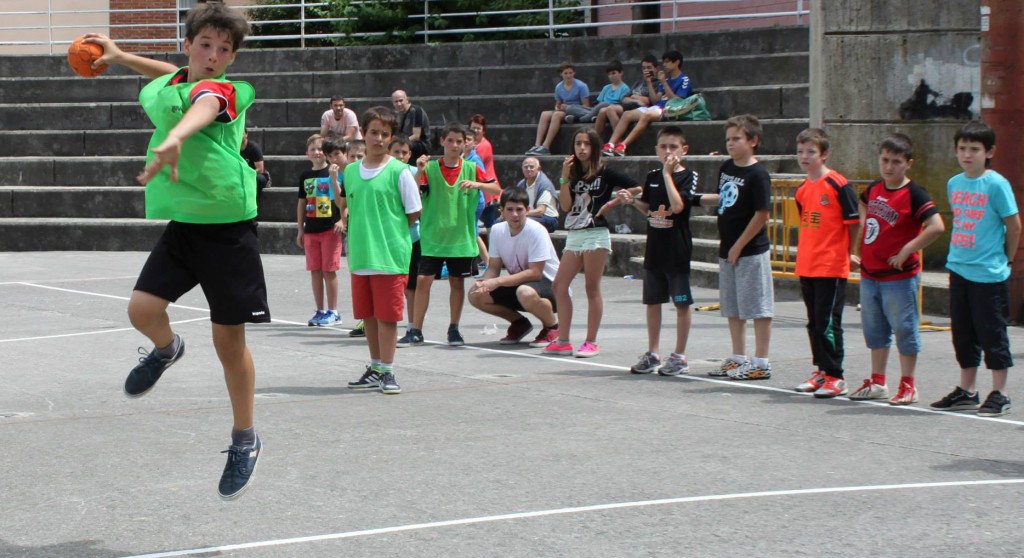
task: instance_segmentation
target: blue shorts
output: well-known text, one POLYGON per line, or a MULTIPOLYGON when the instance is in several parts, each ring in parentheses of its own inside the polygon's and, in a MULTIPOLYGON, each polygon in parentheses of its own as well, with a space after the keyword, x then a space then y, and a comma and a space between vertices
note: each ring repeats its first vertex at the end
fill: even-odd
POLYGON ((860 284, 860 297, 862 325, 866 345, 870 349, 881 349, 890 347, 894 331, 899 353, 905 355, 915 355, 919 353, 921 345, 919 330, 918 292, 920 281, 920 274, 909 278, 892 281, 876 281, 862 276, 860 284))

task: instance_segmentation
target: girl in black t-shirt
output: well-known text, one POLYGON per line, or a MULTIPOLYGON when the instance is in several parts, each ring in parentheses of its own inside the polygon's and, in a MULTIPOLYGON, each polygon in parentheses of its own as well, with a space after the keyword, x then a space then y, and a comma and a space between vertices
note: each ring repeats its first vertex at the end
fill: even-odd
POLYGON ((573 356, 574 348, 569 338, 573 309, 568 287, 582 268, 584 272, 588 304, 587 337, 574 356, 585 358, 599 355, 596 338, 603 314, 603 301, 600 284, 611 248, 610 233, 602 209, 612 204, 613 190, 640 186, 638 182, 617 170, 606 167, 602 159, 600 138, 594 129, 586 128, 576 132, 573 138, 573 154, 564 160, 559 192, 559 202, 562 211, 566 213, 564 225, 568 232, 559 269, 553 284, 558 310, 559 324, 559 337, 544 349, 545 354, 573 356))

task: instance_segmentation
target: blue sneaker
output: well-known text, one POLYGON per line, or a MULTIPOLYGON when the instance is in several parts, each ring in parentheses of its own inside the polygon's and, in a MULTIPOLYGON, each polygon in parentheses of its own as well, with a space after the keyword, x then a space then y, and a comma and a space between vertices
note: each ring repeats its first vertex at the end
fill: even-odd
POLYGON ((239 446, 233 445, 223 452, 228 454, 227 462, 219 483, 219 497, 224 500, 233 500, 239 497, 251 486, 259 457, 262 452, 262 442, 257 434, 254 446, 239 446))
POLYGON ((333 310, 329 310, 324 313, 321 319, 317 322, 316 326, 324 327, 339 324, 343 321, 342 320, 338 312, 333 310))
POLYGON ((446 279, 450 276, 449 275, 448 269, 446 263, 442 266, 441 274, 440 278, 442 279, 446 279))
POLYGON ((139 359, 139 364, 132 369, 124 383, 124 392, 127 397, 136 398, 143 396, 153 388, 165 370, 178 361, 184 355, 185 349, 184 340, 177 336, 175 336, 179 341, 179 346, 177 352, 169 358, 161 358, 155 349, 146 354, 145 348, 139 347, 139 353, 145 355, 139 359))
POLYGON ((326 314, 327 313, 321 310, 317 310, 313 317, 309 320, 307 325, 312 327, 313 326, 317 326, 326 314))

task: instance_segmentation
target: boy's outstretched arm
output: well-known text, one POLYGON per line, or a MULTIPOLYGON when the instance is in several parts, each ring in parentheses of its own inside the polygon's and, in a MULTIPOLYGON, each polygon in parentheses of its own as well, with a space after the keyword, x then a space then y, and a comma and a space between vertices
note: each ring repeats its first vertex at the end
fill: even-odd
POLYGON ((104 50, 104 55, 94 62, 93 68, 106 64, 117 64, 122 65, 150 78, 156 78, 177 71, 177 67, 170 63, 123 52, 112 39, 102 34, 90 33, 85 35, 85 43, 99 44, 104 50))
POLYGON ((167 138, 158 146, 152 149, 155 156, 138 176, 137 180, 144 185, 161 171, 165 165, 170 165, 172 181, 177 182, 177 165, 181 152, 181 147, 185 140, 212 123, 221 109, 221 101, 213 95, 206 95, 199 98, 185 113, 181 120, 169 133, 167 138))

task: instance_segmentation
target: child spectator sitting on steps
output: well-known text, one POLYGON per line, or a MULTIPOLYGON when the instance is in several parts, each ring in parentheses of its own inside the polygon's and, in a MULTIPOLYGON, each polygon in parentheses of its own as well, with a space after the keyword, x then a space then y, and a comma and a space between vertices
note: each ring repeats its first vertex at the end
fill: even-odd
POLYGON ((587 84, 574 78, 575 74, 573 64, 569 62, 563 62, 560 67, 560 73, 562 80, 556 85, 554 93, 555 103, 554 109, 542 112, 538 123, 535 144, 524 153, 528 155, 551 155, 550 148, 559 130, 563 120, 567 123, 573 123, 579 118, 589 113, 590 102, 589 97, 590 93, 587 84))
POLYGON ((653 104, 651 92, 655 89, 653 82, 658 72, 658 59, 652 55, 646 55, 641 62, 642 78, 635 83, 627 96, 622 99, 620 104, 615 104, 605 107, 600 110, 596 120, 595 127, 599 135, 603 134, 605 124, 609 123, 614 130, 625 111, 632 110, 642 107, 647 107, 653 104))
POLYGON ((606 71, 610 83, 605 85, 602 89, 597 98, 597 104, 585 115, 577 120, 582 123, 594 123, 601 111, 606 109, 614 105, 621 105, 622 101, 631 91, 628 85, 622 82, 623 68, 622 63, 618 60, 612 60, 606 67, 606 71))
MULTIPOLYGON (((654 87, 651 98, 655 103, 651 106, 638 108, 625 112, 615 128, 608 143, 603 146, 602 151, 604 155, 624 156, 629 145, 636 141, 651 123, 662 120, 663 110, 668 100, 675 97, 685 98, 691 95, 692 89, 689 78, 681 69, 683 58, 681 52, 673 50, 665 53, 662 58, 663 70, 657 72, 658 83, 654 87), (635 128, 627 134, 629 127, 634 124, 635 128)), ((651 77, 645 73, 647 80, 651 77)))

